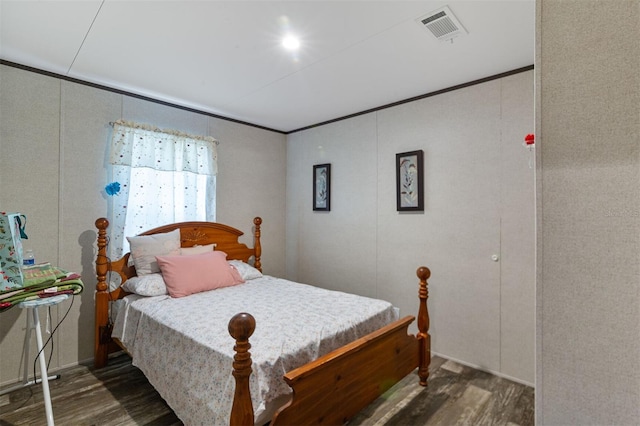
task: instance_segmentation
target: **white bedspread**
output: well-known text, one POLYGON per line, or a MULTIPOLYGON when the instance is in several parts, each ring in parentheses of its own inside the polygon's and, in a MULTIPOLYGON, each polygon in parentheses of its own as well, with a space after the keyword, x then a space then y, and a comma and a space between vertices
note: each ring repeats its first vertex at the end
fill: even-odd
POLYGON ((250 383, 253 405, 257 419, 274 399, 291 391, 281 377, 287 372, 398 319, 398 310, 387 302, 340 292, 330 291, 281 279, 265 276, 233 287, 228 287, 181 298, 127 296, 126 308, 119 310, 112 335, 121 340, 132 356, 133 364, 142 370, 151 383, 183 422, 189 425, 228 425, 235 384, 231 373, 234 341, 228 332, 228 322, 233 315, 246 311, 256 318, 256 330, 250 339, 253 368, 250 383))

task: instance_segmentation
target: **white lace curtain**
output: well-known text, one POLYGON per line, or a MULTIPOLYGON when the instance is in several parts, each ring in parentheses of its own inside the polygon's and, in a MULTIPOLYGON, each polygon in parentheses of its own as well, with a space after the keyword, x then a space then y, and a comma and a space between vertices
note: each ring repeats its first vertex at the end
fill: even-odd
POLYGON ((217 165, 217 141, 212 137, 188 135, 180 132, 164 130, 145 125, 120 120, 114 123, 109 163, 112 174, 112 181, 120 183, 120 192, 112 197, 109 210, 110 232, 110 255, 114 260, 129 250, 126 238, 157 226, 175 222, 198 220, 215 221, 215 201, 217 165))

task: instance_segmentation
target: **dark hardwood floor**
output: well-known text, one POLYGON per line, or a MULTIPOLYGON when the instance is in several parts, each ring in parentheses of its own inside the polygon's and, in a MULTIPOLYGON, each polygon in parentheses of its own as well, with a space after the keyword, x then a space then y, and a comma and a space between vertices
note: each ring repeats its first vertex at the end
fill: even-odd
MULTIPOLYGON (((491 425, 526 426, 534 424, 534 392, 532 388, 434 356, 432 360, 429 388, 419 386, 416 373, 409 375, 350 421, 349 425, 491 425)), ((136 367, 132 367, 129 356, 122 354, 111 359, 108 367, 98 370, 82 365, 63 370, 61 378, 50 382, 51 396, 56 425, 183 425, 136 367)), ((0 426, 25 425, 46 425, 41 385, 35 385, 0 396, 0 426)))

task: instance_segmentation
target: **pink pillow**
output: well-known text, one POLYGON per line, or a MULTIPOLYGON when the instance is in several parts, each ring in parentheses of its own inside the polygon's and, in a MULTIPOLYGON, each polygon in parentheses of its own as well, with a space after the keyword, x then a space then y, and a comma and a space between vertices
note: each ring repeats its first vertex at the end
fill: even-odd
POLYGON ((212 251, 207 253, 187 256, 156 256, 157 261, 168 291, 171 297, 181 297, 200 292, 239 284, 244 282, 237 270, 229 265, 226 260, 226 253, 219 251, 212 251))

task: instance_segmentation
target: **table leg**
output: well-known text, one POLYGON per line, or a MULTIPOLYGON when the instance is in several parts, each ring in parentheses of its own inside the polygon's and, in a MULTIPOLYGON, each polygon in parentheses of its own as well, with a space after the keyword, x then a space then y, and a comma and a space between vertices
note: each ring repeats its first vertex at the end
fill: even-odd
POLYGON ((44 351, 42 350, 43 346, 43 342, 38 311, 37 307, 31 308, 33 312, 34 327, 36 332, 36 338, 39 355, 40 369, 44 400, 47 423, 48 426, 54 426, 54 421, 51 401, 48 380, 47 368, 44 351))

